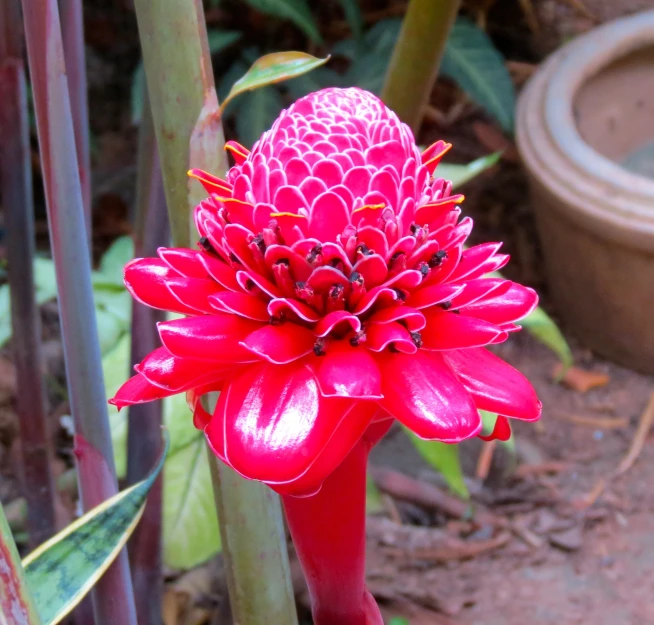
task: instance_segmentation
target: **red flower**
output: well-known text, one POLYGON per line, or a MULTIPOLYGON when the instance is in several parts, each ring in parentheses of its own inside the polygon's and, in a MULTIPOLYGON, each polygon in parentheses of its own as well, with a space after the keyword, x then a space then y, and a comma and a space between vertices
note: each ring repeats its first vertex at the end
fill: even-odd
MULTIPOLYGON (((495 243, 463 249, 473 223, 468 217, 459 221, 462 195, 451 195, 451 183, 432 174, 449 145, 439 141, 420 155, 411 131, 373 95, 358 89, 327 89, 301 99, 283 113, 250 152, 232 141, 227 146, 236 161, 225 182, 201 171, 191 171, 211 195, 194 211, 200 250, 160 249, 158 259, 136 259, 125 268, 125 283, 135 298, 147 305, 183 314, 185 318, 158 324, 163 346, 148 356, 111 401, 120 407, 187 391, 197 427, 202 427, 215 454, 244 476, 263 481, 284 495, 313 495, 356 446, 370 426, 393 416, 422 438, 455 443, 480 434, 479 408, 500 414, 495 435, 506 437, 510 431, 505 417, 534 420, 540 416, 540 403, 526 378, 485 348, 504 341, 537 303, 535 291, 504 279, 483 277, 508 262, 495 243), (211 390, 222 390, 214 415, 206 414, 198 397, 211 390)), ((346 623, 341 614, 333 622, 346 623)), ((371 430, 387 429, 389 422, 371 430)))

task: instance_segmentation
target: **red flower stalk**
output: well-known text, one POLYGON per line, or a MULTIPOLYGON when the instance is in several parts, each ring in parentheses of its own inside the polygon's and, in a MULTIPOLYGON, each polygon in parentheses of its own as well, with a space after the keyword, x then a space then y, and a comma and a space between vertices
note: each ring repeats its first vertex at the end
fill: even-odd
POLYGON ((194 211, 200 250, 159 249, 159 259, 136 259, 125 268, 125 283, 135 298, 148 305, 187 316, 158 326, 163 346, 149 355, 111 401, 119 407, 186 392, 196 422, 218 457, 245 477, 263 481, 283 495, 287 516, 314 601, 314 619, 318 625, 381 623, 379 612, 363 586, 365 469, 367 451, 394 417, 423 438, 455 443, 479 434, 482 426, 478 408, 500 414, 493 436, 505 438, 511 433, 506 417, 535 421, 540 415, 540 403, 526 378, 485 348, 504 341, 537 303, 535 291, 504 279, 484 277, 508 262, 495 243, 462 248, 473 226, 469 217, 459 221, 462 195, 451 195, 451 183, 432 174, 449 145, 440 141, 420 154, 411 131, 377 97, 358 89, 327 89, 302 98, 282 114, 250 152, 232 141, 227 146, 236 162, 224 181, 200 171, 191 171, 211 195, 194 211), (203 409, 198 398, 217 389, 222 393, 212 416, 203 409))

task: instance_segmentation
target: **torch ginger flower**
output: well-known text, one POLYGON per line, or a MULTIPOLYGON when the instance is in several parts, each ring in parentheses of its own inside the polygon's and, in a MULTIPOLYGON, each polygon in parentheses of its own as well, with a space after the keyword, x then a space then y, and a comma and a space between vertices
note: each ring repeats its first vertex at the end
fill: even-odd
POLYGON ((319 625, 381 623, 381 617, 363 583, 365 468, 368 449, 386 432, 394 417, 420 437, 454 443, 480 434, 479 408, 499 414, 493 437, 509 438, 508 417, 531 421, 539 418, 541 406, 525 377, 485 348, 504 341, 537 303, 535 291, 504 279, 484 277, 508 262, 495 242, 463 249, 473 221, 460 218, 461 195, 451 195, 451 183, 434 175, 438 162, 450 146, 440 141, 420 154, 410 129, 375 96, 359 89, 324 89, 295 102, 249 151, 232 141, 226 145, 236 162, 224 181, 201 171, 190 172, 210 194, 194 211, 200 250, 159 249, 159 259, 136 259, 125 267, 125 282, 132 295, 144 304, 187 316, 158 324, 162 346, 149 355, 111 401, 120 407, 186 392, 195 419, 216 455, 243 476, 264 482, 283 495, 288 521, 312 593, 314 620, 319 625), (198 399, 206 392, 222 391, 213 415, 206 412, 198 399))

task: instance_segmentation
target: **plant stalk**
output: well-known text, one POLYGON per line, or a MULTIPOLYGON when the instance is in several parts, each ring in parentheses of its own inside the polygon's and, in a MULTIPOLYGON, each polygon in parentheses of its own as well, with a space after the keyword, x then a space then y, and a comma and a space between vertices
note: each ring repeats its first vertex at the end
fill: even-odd
POLYGON ((387 106, 396 112, 401 119, 417 133, 423 117, 423 112, 434 85, 450 31, 460 6, 460 0, 411 0, 409 4, 395 48, 388 69, 381 97, 387 106))
POLYGON ((190 247, 196 234, 191 222, 191 211, 203 196, 197 196, 200 186, 187 178, 187 171, 192 167, 201 167, 219 176, 227 170, 227 160, 223 150, 224 138, 220 121, 203 9, 201 0, 136 0, 135 4, 147 82, 160 157, 173 242, 175 246, 190 247))
POLYGON ((366 470, 369 451, 388 431, 392 420, 372 424, 343 462, 330 474, 317 494, 304 498, 288 496, 282 497, 287 520, 295 548, 302 566, 310 593, 314 625, 384 625, 381 613, 365 584, 365 560, 366 470))
MULTIPOLYGON (((60 24, 56 0, 22 0, 23 11, 44 184, 52 249, 56 272, 63 342, 71 410, 75 427, 75 449, 82 506, 87 511, 118 492, 102 371, 91 279, 91 270, 71 110, 66 76, 60 24)), ((124 550, 98 583, 93 592, 95 618, 98 624, 119 623, 123 625, 136 625, 135 607, 127 554, 124 550)))
MULTIPOLYGON (((225 174, 228 165, 223 149, 224 141, 208 46, 205 19, 201 0, 135 0, 147 82, 160 157, 173 242, 174 246, 189 247, 197 235, 192 225, 192 209, 205 195, 197 181, 188 181, 186 173, 190 168, 201 168, 219 176, 225 174)), ((278 498, 262 484, 247 482, 219 464, 211 453, 213 478, 224 551, 229 554, 227 568, 234 621, 242 625, 293 625, 297 622, 278 498)))
POLYGON ((268 487, 258 482, 246 480, 218 460, 208 449, 220 528, 231 607, 235 623, 242 625, 297 625, 297 617, 291 581, 285 534, 279 497, 268 487))
POLYGON ((86 75, 84 29, 82 0, 59 0, 59 10, 61 18, 64 53, 74 130, 79 173, 87 234, 91 252, 92 220, 91 176, 87 79, 86 75))
MULTIPOLYGON (((148 625, 160 625, 162 621, 161 609, 163 593, 162 554, 162 474, 151 487, 143 515, 128 545, 133 580, 138 621, 148 625)), ((166 244, 168 236, 168 223, 163 185, 150 107, 146 92, 139 137, 138 167, 134 238, 136 258, 154 256, 158 247, 166 244)), ((127 481, 130 485, 144 479, 160 457, 162 448, 161 426, 162 422, 162 401, 156 401, 130 406, 128 416, 127 481)), ((132 307, 132 330, 131 363, 133 367, 159 346, 156 323, 164 318, 161 312, 148 307, 134 300, 132 307)))
POLYGON ((2 507, 0 504, 0 623, 9 625, 9 623, 20 625, 41 625, 41 620, 31 597, 22 566, 21 561, 2 507))
POLYGON ((12 344, 17 376, 16 410, 18 417, 22 462, 22 484, 27 502, 29 541, 32 549, 56 533, 55 490, 50 468, 50 448, 42 364, 40 315, 36 301, 33 265, 35 250, 34 211, 32 192, 31 158, 25 75, 22 58, 13 58, 0 62, 0 186, 8 234, 7 247, 9 285, 11 298, 12 344))

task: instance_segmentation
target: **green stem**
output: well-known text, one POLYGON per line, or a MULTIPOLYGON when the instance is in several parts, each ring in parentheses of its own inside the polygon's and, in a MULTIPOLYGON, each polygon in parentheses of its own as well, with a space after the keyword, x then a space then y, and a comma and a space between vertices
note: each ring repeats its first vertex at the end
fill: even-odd
POLYGON ((13 623, 25 625, 41 625, 41 620, 31 597, 20 559, 8 524, 2 507, 0 504, 0 623, 5 624, 13 623))
POLYGON ((382 93, 382 100, 406 122, 416 133, 422 120, 424 107, 427 103, 437 76, 439 66, 447 41, 451 27, 458 12, 461 0, 411 0, 390 63, 382 93))
POLYGON ((189 190, 197 191, 200 187, 195 181, 189 181, 187 170, 194 166, 201 167, 219 176, 226 171, 227 163, 223 149, 224 139, 218 113, 218 106, 201 0, 136 0, 135 4, 147 82, 159 152, 174 246, 191 247, 191 209, 201 198, 194 196, 189 190), (201 140, 196 141, 197 148, 191 148, 191 137, 199 134, 201 140))
POLYGON ((243 479, 209 452, 214 490, 219 519, 231 606, 236 624, 245 625, 297 625, 297 620, 279 496, 262 483, 243 479))
MULTIPOLYGON (((148 86, 174 245, 188 248, 198 235, 191 226, 192 209, 205 195, 198 183, 187 178, 187 170, 196 167, 223 176, 228 164, 223 150, 224 140, 208 47, 206 28, 201 0, 136 0, 135 4, 148 86)), ((242 625, 293 625, 297 623, 279 501, 264 485, 246 481, 213 459, 214 486, 224 550, 226 554, 230 594, 234 621, 242 625)))

